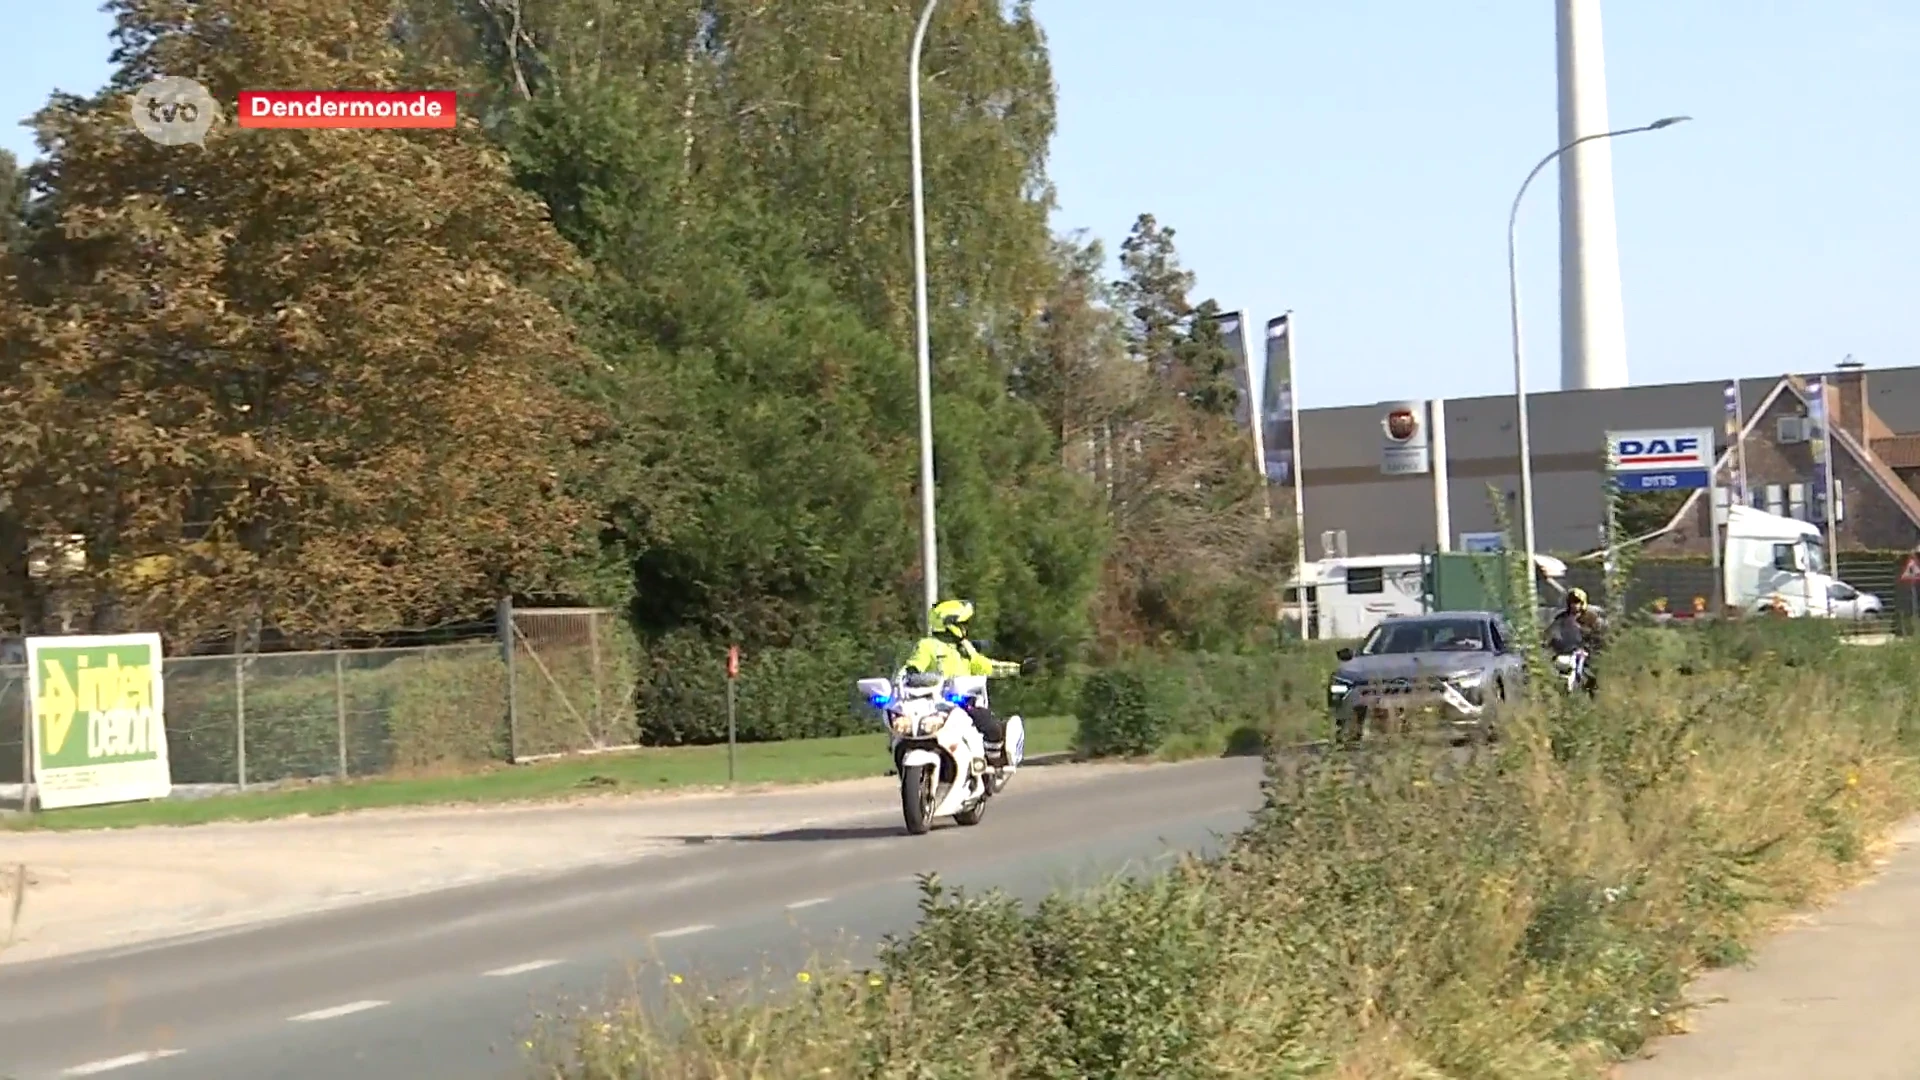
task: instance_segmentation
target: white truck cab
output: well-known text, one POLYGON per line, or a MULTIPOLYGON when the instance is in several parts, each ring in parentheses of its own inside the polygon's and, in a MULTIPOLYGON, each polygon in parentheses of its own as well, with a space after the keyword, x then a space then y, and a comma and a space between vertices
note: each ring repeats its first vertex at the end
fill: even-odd
POLYGON ((1722 560, 1723 588, 1727 603, 1748 614, 1776 605, 1791 617, 1832 617, 1836 580, 1830 573, 1821 530, 1811 523, 1737 505, 1728 508, 1726 544, 1722 560))

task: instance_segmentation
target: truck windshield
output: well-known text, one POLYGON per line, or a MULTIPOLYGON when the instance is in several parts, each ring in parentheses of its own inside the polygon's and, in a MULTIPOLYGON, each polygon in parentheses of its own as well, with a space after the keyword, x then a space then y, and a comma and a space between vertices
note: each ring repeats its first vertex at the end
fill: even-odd
POLYGON ((1481 620, 1466 619, 1424 620, 1417 621, 1387 622, 1376 627, 1361 648, 1360 655, 1400 654, 1437 651, 1480 651, 1488 648, 1487 624, 1481 620))
POLYGON ((1820 538, 1812 537, 1805 537, 1807 567, 1808 571, 1814 573, 1826 573, 1824 543, 1820 538))

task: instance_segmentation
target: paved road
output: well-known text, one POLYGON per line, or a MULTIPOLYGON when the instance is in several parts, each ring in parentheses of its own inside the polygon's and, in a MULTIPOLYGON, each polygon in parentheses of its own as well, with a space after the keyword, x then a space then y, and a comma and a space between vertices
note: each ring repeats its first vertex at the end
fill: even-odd
POLYGON ((687 837, 682 851, 538 880, 469 887, 240 930, 54 961, 0 967, 0 1075, 12 1078, 101 1075, 130 1080, 338 1080, 469 1080, 526 1076, 518 1042, 538 1008, 592 999, 610 985, 659 985, 666 971, 725 976, 774 969, 784 981, 820 952, 861 953, 883 934, 908 929, 915 919, 920 871, 969 888, 1001 887, 1026 897, 1167 861, 1242 826, 1259 801, 1260 762, 1241 759, 1142 770, 1123 783, 1095 782, 1022 790, 1017 781, 978 828, 946 827, 924 837, 903 836, 895 814, 759 837, 687 837))

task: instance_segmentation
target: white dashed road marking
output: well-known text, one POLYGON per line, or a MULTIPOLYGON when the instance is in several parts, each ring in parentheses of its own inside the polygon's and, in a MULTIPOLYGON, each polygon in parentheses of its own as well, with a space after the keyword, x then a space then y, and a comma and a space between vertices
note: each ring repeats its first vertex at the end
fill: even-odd
POLYGON ((311 1022, 332 1019, 384 1006, 390 1002, 378 1000, 364 1000, 296 1015, 288 1019, 293 1022, 311 1022))
POLYGON ((60 1075, 67 1076, 88 1076, 106 1072, 124 1067, 170 1057, 182 1053, 177 1049, 161 1049, 128 1054, 123 1056, 86 1063, 65 1069, 60 1075))
POLYGON ((658 938, 670 938, 690 935, 713 929, 712 924, 695 924, 657 933, 652 936, 658 938))
POLYGON ((540 959, 487 971, 483 973, 483 977, 507 977, 534 971, 557 965, 560 961, 556 959, 540 959))
POLYGON ((819 905, 828 902, 829 897, 815 897, 794 902, 786 905, 789 910, 794 910, 819 905))

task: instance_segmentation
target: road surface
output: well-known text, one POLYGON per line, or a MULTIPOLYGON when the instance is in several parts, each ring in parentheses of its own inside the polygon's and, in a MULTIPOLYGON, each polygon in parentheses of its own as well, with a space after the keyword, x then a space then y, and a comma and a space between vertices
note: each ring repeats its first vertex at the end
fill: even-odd
POLYGON ((949 883, 970 888, 1000 887, 1027 897, 1168 861, 1243 826, 1260 799, 1258 759, 1234 759, 1138 770, 1116 784, 1113 773, 1092 774, 1086 782, 1011 787, 976 829, 947 826, 921 838, 902 835, 896 812, 781 833, 733 837, 683 836, 679 850, 620 865, 461 888, 170 941, 0 967, 0 1075, 10 1079, 97 1075, 130 1080, 339 1080, 475 1080, 527 1076, 520 1042, 538 1009, 594 999, 610 986, 659 985, 667 971, 722 978, 773 969, 788 981, 819 953, 868 951, 882 934, 909 929, 916 919, 917 873, 936 870, 949 883))

